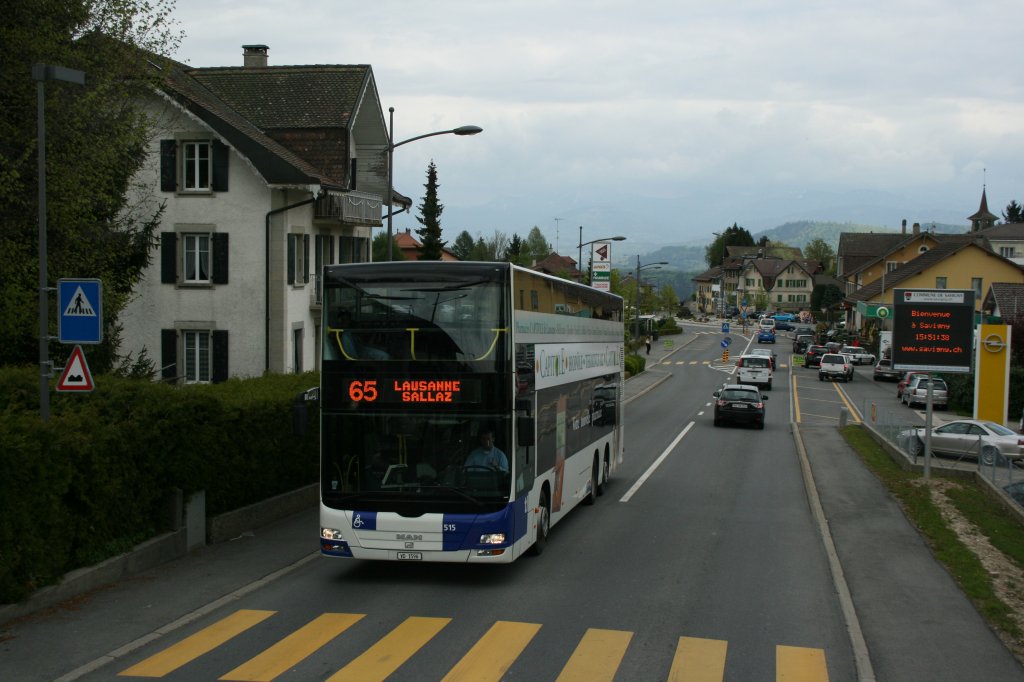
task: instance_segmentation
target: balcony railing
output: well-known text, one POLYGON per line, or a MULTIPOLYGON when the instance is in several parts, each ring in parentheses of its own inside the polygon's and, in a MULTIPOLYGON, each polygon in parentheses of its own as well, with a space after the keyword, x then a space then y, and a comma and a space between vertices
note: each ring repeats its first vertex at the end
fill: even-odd
POLYGON ((320 196, 315 203, 315 218, 337 220, 345 224, 378 226, 382 225, 382 201, 381 196, 352 190, 348 192, 337 192, 329 191, 320 196))
POLYGON ((322 307, 323 295, 322 277, 318 274, 310 274, 308 283, 310 286, 310 308, 318 308, 322 307))

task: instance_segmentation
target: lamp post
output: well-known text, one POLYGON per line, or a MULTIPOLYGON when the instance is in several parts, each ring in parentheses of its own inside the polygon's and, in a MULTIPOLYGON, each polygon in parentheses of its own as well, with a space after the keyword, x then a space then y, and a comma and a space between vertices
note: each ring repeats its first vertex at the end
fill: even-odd
POLYGON ((639 339, 640 293, 640 270, 652 267, 659 267, 662 265, 668 265, 667 261, 654 262, 641 265, 639 255, 637 255, 637 262, 635 276, 635 285, 636 291, 635 306, 636 308, 634 320, 634 337, 639 339))
POLYGON ((482 128, 472 125, 461 126, 453 129, 432 132, 420 135, 395 143, 394 138, 394 107, 389 107, 388 154, 388 176, 387 201, 389 209, 387 216, 388 261, 393 260, 394 250, 392 219, 394 212, 392 208, 393 196, 393 159, 394 149, 405 144, 428 137, 449 134, 464 136, 475 135, 482 132, 482 128))
POLYGON ((582 262, 582 248, 583 246, 606 241, 622 241, 627 238, 623 236, 618 236, 608 237, 592 240, 585 242, 582 241, 582 235, 583 227, 582 224, 579 228, 579 245, 578 243, 579 255, 578 265, 581 270, 582 262))
POLYGON ((85 84, 85 72, 60 66, 37 63, 31 68, 32 77, 37 83, 37 152, 38 200, 39 280, 39 296, 38 300, 39 320, 39 353, 40 375, 39 379, 40 415, 44 422, 48 420, 50 408, 49 401, 49 379, 51 375, 48 351, 49 337, 48 308, 48 295, 52 289, 48 287, 47 252, 46 162, 45 149, 45 84, 46 80, 61 81, 81 85, 85 84))

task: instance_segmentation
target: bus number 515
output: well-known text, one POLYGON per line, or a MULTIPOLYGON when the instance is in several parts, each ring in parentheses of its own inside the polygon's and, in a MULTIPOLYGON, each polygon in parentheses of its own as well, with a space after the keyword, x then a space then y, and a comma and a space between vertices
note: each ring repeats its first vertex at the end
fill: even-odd
POLYGON ((376 384, 376 380, 359 381, 351 381, 348 393, 351 400, 356 402, 365 401, 371 402, 376 400, 378 393, 376 384))

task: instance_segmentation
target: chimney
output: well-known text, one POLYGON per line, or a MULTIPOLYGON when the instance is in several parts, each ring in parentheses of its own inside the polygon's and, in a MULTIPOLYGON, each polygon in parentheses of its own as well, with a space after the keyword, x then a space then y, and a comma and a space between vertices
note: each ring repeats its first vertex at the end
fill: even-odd
POLYGON ((259 44, 243 45, 243 66, 249 68, 268 67, 268 46, 259 44))
POLYGON ((912 230, 912 234, 915 235, 919 235, 920 233, 920 224, 916 222, 913 225, 912 230))
POLYGON ((902 223, 902 234, 906 236, 907 224, 907 220, 903 218, 902 223))

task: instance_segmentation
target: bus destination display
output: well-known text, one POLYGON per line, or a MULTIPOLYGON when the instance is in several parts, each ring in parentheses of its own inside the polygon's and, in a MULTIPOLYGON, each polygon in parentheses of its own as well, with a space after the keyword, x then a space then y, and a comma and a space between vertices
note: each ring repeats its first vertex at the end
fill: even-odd
POLYGON ((389 377, 377 379, 355 378, 346 377, 341 380, 345 395, 351 406, 405 405, 411 407, 423 405, 443 406, 478 402, 480 394, 480 382, 478 378, 426 379, 405 379, 389 377))

